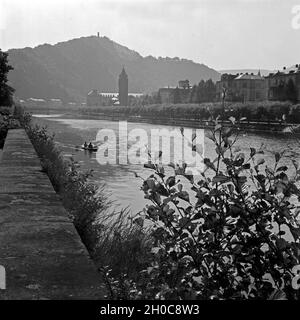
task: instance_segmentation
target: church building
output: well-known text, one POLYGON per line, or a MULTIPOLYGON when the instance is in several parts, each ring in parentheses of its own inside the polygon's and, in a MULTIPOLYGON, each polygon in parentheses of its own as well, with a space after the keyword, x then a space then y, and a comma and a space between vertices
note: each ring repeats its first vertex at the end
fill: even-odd
POLYGON ((119 76, 119 83, 118 81, 119 87, 119 101, 120 105, 125 106, 129 105, 128 104, 128 77, 125 71, 124 66, 121 73, 119 76))

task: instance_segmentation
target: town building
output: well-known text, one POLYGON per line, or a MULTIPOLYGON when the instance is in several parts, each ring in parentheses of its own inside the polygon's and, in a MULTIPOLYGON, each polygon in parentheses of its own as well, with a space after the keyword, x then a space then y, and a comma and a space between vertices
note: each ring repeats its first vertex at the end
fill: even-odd
POLYGON ((158 97, 159 95, 160 102, 165 104, 174 103, 174 93, 175 87, 163 87, 165 88, 160 88, 158 92, 158 97))
POLYGON ((270 73, 266 78, 268 90, 268 100, 286 101, 290 100, 294 102, 300 101, 300 64, 297 64, 288 68, 284 67, 283 70, 279 71, 276 73, 270 73))
POLYGON ((102 104, 102 97, 100 93, 95 88, 88 93, 86 101, 87 106, 101 106, 102 104))
POLYGON ((118 87, 119 85, 119 97, 118 95, 119 100, 119 104, 123 106, 127 106, 128 104, 128 77, 125 71, 124 66, 121 73, 119 76, 118 87))
POLYGON ((62 107, 63 105, 63 103, 61 99, 50 99, 48 103, 49 106, 54 107, 62 107))
POLYGON ((187 103, 189 102, 190 90, 189 80, 180 80, 177 87, 164 87, 159 89, 158 94, 159 99, 161 103, 169 104, 172 103, 187 103))
POLYGON ((221 76, 221 80, 216 83, 216 97, 218 101, 221 101, 225 91, 226 100, 229 101, 243 102, 254 101, 262 101, 267 100, 267 83, 264 77, 258 71, 258 74, 248 73, 242 73, 234 75, 230 74, 224 74, 221 76))
POLYGON ((47 101, 45 99, 37 98, 30 98, 26 100, 26 106, 31 107, 47 106, 47 101))
POLYGON ((178 83, 178 87, 181 88, 186 89, 190 89, 190 87, 189 80, 180 80, 178 83))

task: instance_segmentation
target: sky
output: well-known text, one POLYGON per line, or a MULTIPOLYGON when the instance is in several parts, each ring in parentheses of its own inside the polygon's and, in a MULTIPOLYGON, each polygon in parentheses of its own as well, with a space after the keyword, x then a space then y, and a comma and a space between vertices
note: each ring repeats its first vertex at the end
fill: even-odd
POLYGON ((101 36, 105 36, 138 52, 142 55, 177 57, 189 59, 199 63, 203 63, 217 70, 228 69, 258 68, 265 69, 280 69, 284 66, 290 66, 300 62, 300 0, 0 0, 0 49, 5 50, 16 48, 31 47, 46 43, 55 44, 55 43, 85 36, 96 35, 98 31, 101 36))

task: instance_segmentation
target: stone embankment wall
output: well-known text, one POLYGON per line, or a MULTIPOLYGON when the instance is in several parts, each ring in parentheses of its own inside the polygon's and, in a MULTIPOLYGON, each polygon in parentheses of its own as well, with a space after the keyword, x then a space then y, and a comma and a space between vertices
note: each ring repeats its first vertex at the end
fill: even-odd
POLYGON ((40 161, 24 129, 18 129, 9 131, 6 139, 0 164, 0 263, 6 270, 6 290, 0 290, 0 299, 103 299, 103 288, 100 281, 100 277, 83 244, 52 186, 46 174, 42 172, 40 161))

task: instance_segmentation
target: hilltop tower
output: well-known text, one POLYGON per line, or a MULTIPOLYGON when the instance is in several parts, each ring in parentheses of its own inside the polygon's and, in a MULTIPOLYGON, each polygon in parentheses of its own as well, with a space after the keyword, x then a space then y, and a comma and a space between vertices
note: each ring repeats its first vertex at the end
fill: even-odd
POLYGON ((128 104, 128 77, 125 71, 124 66, 121 73, 119 76, 119 83, 118 81, 119 87, 119 101, 120 105, 127 106, 128 104))

